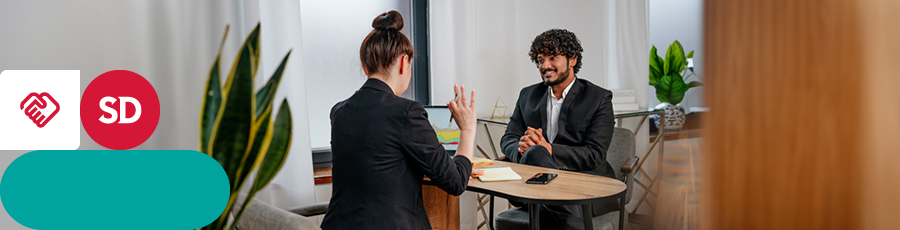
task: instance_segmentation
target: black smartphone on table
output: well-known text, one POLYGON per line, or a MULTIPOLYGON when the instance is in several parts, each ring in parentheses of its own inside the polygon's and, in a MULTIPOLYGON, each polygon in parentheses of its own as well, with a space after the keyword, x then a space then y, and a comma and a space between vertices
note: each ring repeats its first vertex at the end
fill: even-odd
POLYGON ((557 174, 551 173, 539 173, 534 176, 526 181, 526 183, 531 184, 546 184, 548 183, 557 176, 557 174))

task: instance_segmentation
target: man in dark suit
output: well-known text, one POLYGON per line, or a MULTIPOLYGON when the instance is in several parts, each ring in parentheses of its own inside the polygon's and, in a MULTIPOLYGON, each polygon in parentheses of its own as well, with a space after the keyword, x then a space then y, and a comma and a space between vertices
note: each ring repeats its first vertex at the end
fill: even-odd
MULTIPOLYGON (((607 150, 611 141, 614 124, 611 92, 586 80, 575 78, 582 65, 582 48, 574 33, 563 29, 551 29, 537 36, 533 42, 529 54, 541 75, 542 82, 527 87, 521 90, 507 129, 501 141, 502 151, 513 162, 543 167, 587 173, 615 178, 613 168, 606 160, 607 150)), ((581 210, 580 206, 540 205, 541 226, 558 228, 562 227, 579 229, 583 227, 581 210)), ((616 209, 618 204, 614 201, 608 203, 594 204, 594 217, 616 209)))

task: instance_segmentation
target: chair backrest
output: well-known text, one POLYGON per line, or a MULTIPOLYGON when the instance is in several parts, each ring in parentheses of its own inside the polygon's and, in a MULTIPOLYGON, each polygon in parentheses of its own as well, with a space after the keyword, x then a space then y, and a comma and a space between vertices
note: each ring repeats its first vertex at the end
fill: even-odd
MULTIPOLYGON (((616 178, 621 180, 623 176, 620 167, 629 159, 635 156, 635 146, 636 148, 634 133, 628 129, 616 127, 613 132, 611 143, 608 149, 606 158, 615 171, 616 178)), ((627 181, 625 182, 627 186, 626 195, 626 205, 631 199, 633 188, 632 190, 634 170, 633 172, 631 172, 627 181)))

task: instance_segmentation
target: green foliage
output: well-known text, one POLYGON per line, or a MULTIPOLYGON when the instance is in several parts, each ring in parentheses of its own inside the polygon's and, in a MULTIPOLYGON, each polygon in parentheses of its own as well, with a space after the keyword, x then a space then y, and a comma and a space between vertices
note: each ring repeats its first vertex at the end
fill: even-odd
POLYGON ((657 48, 653 45, 649 54, 650 68, 649 84, 655 88, 657 97, 660 102, 667 102, 674 105, 679 103, 683 100, 685 92, 690 88, 702 86, 702 83, 695 81, 686 84, 684 75, 687 69, 687 59, 693 57, 694 50, 685 55, 682 45, 676 40, 668 48, 665 55, 665 60, 657 55, 657 48))
MULTIPOLYGON (((287 53, 279 66, 263 88, 255 94, 253 84, 260 58, 259 42, 260 26, 259 23, 249 35, 241 46, 223 89, 220 83, 219 65, 222 46, 209 73, 200 120, 200 151, 209 155, 219 163, 227 174, 231 186, 228 204, 220 217, 202 229, 218 230, 233 229, 256 192, 265 187, 278 172, 286 159, 290 146, 292 125, 289 104, 285 98, 274 120, 270 119, 273 112, 273 100, 291 52, 287 53), (252 182, 248 195, 231 226, 226 226, 227 217, 236 202, 238 191, 248 182, 252 182), (253 170, 258 170, 254 179, 249 176, 253 170)), ((223 46, 228 32, 228 26, 222 41, 223 46)))

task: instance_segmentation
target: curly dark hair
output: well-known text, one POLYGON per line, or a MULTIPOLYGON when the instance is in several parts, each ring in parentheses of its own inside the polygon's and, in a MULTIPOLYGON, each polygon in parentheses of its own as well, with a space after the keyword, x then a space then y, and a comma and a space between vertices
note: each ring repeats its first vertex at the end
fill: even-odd
POLYGON ((550 56, 563 55, 567 58, 577 57, 577 61, 573 69, 576 74, 579 72, 582 64, 582 55, 583 49, 575 34, 565 29, 551 29, 535 37, 528 55, 534 63, 537 63, 537 56, 539 55, 550 56))

